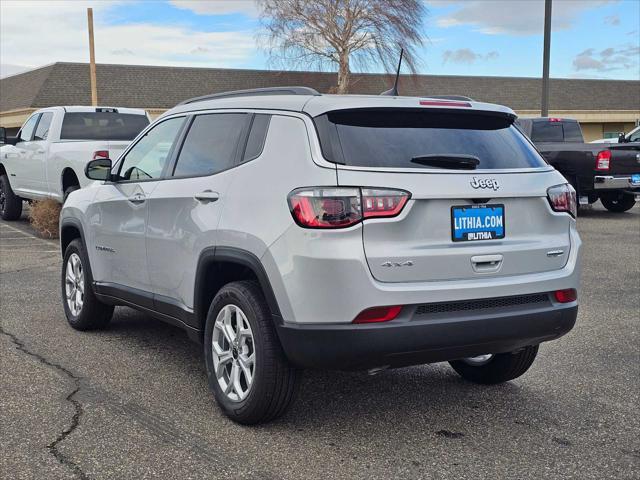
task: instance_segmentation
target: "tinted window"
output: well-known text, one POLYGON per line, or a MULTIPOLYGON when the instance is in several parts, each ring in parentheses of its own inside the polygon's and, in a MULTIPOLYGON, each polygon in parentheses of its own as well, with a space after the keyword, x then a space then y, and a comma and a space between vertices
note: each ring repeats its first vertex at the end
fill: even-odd
POLYGON ((563 122, 564 140, 566 142, 572 142, 583 143, 583 137, 581 129, 578 122, 563 122))
POLYGON ((112 112, 71 112, 65 114, 62 125, 60 138, 64 140, 133 140, 149 123, 148 118, 144 115, 128 114, 124 114, 112 112))
POLYGON ((29 118, 25 123, 22 128, 20 132, 20 140, 25 141, 30 141, 32 137, 37 120, 40 114, 36 114, 29 118))
POLYGON ((49 130, 53 117, 53 113, 49 112, 46 112, 41 115, 40 121, 38 123, 35 133, 34 140, 46 140, 48 135, 49 130))
POLYGON ((532 130, 531 139, 534 143, 541 142, 563 142, 564 138, 564 131, 562 123, 558 122, 548 122, 545 121, 541 122, 534 122, 532 130))
POLYGON ((254 116, 247 142, 243 159, 243 161, 248 161, 257 158, 262 152, 266 137, 271 115, 258 114, 254 116))
POLYGON ((121 164, 119 172, 121 180, 143 180, 156 179, 160 177, 168 159, 172 147, 184 121, 184 117, 179 117, 166 120, 156 125, 150 130, 129 150, 121 164))
POLYGON ((239 141, 244 129, 248 115, 240 113, 231 113, 227 114, 213 114, 199 115, 194 118, 178 157, 176 166, 174 170, 174 176, 195 176, 210 175, 228 169, 234 165, 239 141))
POLYGON ((636 130, 636 131, 630 134, 628 138, 628 142, 640 142, 640 130, 636 130))
POLYGON ((441 112, 403 109, 368 109, 331 112, 315 119, 320 136, 323 153, 327 159, 351 166, 405 168, 438 168, 411 161, 415 157, 438 155, 469 155, 479 158, 478 169, 506 169, 540 167, 546 165, 544 161, 516 127, 512 125, 512 119, 501 115, 441 112))

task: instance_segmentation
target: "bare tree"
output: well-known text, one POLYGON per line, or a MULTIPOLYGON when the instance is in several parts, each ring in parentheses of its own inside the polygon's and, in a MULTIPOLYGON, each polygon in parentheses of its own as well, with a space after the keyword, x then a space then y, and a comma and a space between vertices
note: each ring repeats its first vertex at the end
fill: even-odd
POLYGON ((329 65, 338 66, 337 93, 348 92, 351 65, 364 70, 380 65, 387 71, 393 71, 397 61, 400 48, 404 48, 404 62, 412 73, 416 73, 417 49, 423 45, 422 26, 426 11, 422 0, 257 0, 261 8, 261 19, 266 31, 268 48, 272 58, 298 66, 315 66, 320 68, 329 65))

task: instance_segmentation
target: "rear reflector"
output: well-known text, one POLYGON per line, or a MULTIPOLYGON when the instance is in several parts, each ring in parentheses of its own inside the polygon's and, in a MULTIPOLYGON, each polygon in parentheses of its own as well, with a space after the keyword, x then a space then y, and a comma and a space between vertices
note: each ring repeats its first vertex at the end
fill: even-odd
POLYGON ((610 169, 611 152, 609 150, 600 151, 597 155, 596 160, 596 164, 595 169, 598 171, 609 171, 610 169))
POLYGON ((472 107, 471 103, 458 101, 436 100, 422 100, 418 103, 423 106, 434 106, 457 107, 463 107, 468 108, 472 107))
POLYGON ((553 293, 557 302, 562 303, 568 303, 573 302, 577 300, 577 291, 574 289, 564 289, 562 290, 558 290, 553 293))
POLYGON ((396 318, 399 314, 402 308, 401 306, 388 306, 384 307, 375 307, 362 311, 352 322, 358 324, 367 323, 374 323, 390 321, 396 318))

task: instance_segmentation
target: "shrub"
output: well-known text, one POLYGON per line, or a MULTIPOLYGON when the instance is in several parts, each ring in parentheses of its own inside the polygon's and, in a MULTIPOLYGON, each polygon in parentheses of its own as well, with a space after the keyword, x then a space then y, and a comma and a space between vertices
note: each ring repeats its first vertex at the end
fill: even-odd
POLYGON ((43 200, 34 202, 31 206, 29 215, 30 221, 35 230, 43 237, 53 239, 58 238, 59 230, 59 217, 61 208, 61 204, 52 199, 43 200))

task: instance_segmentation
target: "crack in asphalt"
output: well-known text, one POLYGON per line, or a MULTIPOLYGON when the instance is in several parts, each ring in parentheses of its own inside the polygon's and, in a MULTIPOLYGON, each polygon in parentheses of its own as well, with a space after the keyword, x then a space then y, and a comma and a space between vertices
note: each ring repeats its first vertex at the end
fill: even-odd
POLYGON ((28 349, 25 345, 22 340, 15 335, 5 330, 0 325, 0 332, 9 338, 19 351, 33 357, 43 364, 61 372, 72 380, 76 387, 64 399, 74 406, 74 413, 69 426, 65 427, 55 440, 48 444, 47 448, 52 455, 63 465, 67 467, 71 470, 82 480, 89 480, 89 478, 78 465, 65 455, 58 449, 58 445, 78 427, 80 423, 80 419, 84 411, 81 403, 73 397, 81 390, 81 378, 75 375, 66 368, 47 359, 43 356, 28 349))

